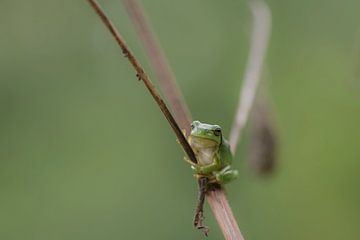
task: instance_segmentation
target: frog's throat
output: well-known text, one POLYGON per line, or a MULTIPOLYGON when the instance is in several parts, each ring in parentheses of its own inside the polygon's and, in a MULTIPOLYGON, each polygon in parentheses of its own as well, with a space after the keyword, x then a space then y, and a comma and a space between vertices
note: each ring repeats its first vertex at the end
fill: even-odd
POLYGON ((209 148, 216 148, 218 145, 219 144, 215 141, 211 139, 202 137, 194 136, 190 136, 189 138, 189 142, 192 147, 196 149, 209 148))
POLYGON ((202 148, 195 152, 195 155, 196 153, 200 165, 209 165, 214 163, 215 159, 215 157, 217 149, 215 148, 202 148))
POLYGON ((214 163, 215 159, 216 153, 218 150, 218 146, 217 142, 211 139, 193 136, 192 135, 190 139, 189 137, 189 142, 194 151, 200 165, 209 165, 214 163))

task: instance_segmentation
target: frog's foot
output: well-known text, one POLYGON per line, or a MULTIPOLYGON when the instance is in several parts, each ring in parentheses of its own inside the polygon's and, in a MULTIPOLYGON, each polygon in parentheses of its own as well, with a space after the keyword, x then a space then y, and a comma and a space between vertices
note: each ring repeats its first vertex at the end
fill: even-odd
MULTIPOLYGON (((214 183, 218 181, 216 180, 215 176, 212 175, 208 175, 196 173, 192 175, 198 180, 202 178, 207 178, 208 183, 214 183)), ((195 168, 194 170, 196 170, 195 168)))
POLYGON ((209 184, 213 184, 218 183, 218 181, 216 175, 217 174, 213 175, 207 176, 209 183, 209 184))
POLYGON ((183 129, 181 130, 184 136, 186 137, 186 129, 183 129))
POLYGON ((238 177, 238 171, 234 169, 230 169, 232 168, 229 166, 226 167, 220 171, 215 173, 215 175, 217 182, 221 184, 225 184, 230 182, 234 180, 238 177))
POLYGON ((197 165, 197 164, 193 162, 186 157, 184 157, 184 161, 190 164, 193 169, 195 169, 197 165))

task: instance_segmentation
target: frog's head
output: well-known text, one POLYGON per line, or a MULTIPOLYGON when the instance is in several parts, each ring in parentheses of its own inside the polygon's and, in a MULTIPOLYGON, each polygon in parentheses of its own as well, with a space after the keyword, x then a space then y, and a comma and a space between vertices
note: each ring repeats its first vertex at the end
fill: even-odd
POLYGON ((191 125, 190 142, 191 146, 199 148, 200 147, 213 147, 218 146, 221 144, 222 140, 222 134, 221 127, 217 125, 213 125, 202 123, 198 121, 193 121, 191 125))

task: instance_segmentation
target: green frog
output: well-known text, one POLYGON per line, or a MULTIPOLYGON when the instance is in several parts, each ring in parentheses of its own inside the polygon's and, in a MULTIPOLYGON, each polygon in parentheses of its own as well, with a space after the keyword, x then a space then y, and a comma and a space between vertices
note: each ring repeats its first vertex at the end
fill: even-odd
POLYGON ((238 177, 238 171, 231 167, 232 160, 233 158, 228 141, 223 137, 221 127, 217 125, 206 124, 199 121, 193 121, 191 125, 191 132, 187 139, 194 152, 197 159, 197 165, 185 157, 185 159, 195 171, 195 176, 198 178, 203 177, 207 177, 210 183, 226 184, 234 180, 238 177))

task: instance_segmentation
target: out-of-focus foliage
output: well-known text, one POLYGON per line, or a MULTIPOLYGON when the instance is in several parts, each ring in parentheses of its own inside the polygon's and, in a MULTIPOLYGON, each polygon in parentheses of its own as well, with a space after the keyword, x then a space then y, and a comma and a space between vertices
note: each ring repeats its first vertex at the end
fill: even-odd
MULTIPOLYGON (((196 197, 196 185, 188 165, 182 161, 183 153, 159 110, 122 55, 118 47, 85 1, 23 1, 1 0, 0 8, 0 239, 68 240, 127 239, 202 239, 201 233, 192 229, 191 221, 196 197)), ((317 239, 358 239, 360 200, 359 176, 360 69, 360 2, 356 0, 340 1, 269 1, 273 16, 273 29, 267 62, 272 102, 280 138, 279 165, 273 178, 259 179, 250 172, 244 154, 245 141, 234 161, 235 167, 241 169, 241 178, 227 187, 229 199, 244 235, 251 240, 270 239, 284 240, 317 239)), ((227 133, 232 120, 248 51, 251 17, 246 1, 177 1, 153 0, 144 2, 145 7, 171 63, 194 117, 202 121, 221 124, 227 133)), ((120 1, 109 0, 101 2, 147 70, 153 76, 132 26, 120 1)), ((207 223, 211 228, 209 239, 221 239, 221 234, 208 208, 206 208, 207 223)))

